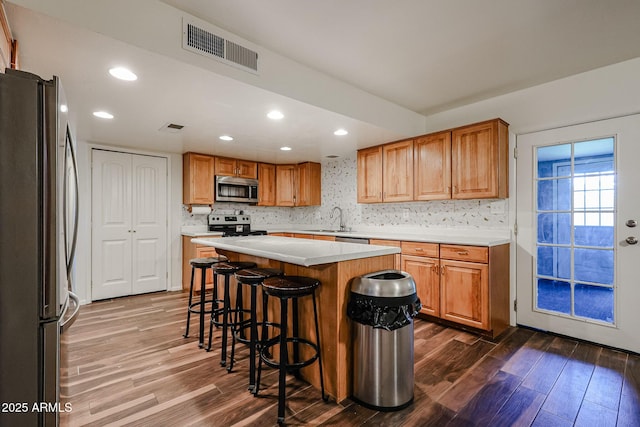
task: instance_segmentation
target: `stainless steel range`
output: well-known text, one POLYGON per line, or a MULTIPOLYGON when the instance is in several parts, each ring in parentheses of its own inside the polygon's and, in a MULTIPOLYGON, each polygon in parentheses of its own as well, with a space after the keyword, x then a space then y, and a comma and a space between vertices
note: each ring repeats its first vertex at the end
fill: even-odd
POLYGON ((223 232, 223 237, 236 236, 265 235, 268 233, 264 230, 251 230, 251 223, 250 216, 245 214, 235 215, 228 215, 216 213, 212 213, 208 215, 208 230, 212 231, 223 232))

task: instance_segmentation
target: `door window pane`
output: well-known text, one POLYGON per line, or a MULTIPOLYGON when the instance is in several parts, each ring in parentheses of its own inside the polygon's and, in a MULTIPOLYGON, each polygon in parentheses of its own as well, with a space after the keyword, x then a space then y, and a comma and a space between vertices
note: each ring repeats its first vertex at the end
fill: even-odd
POLYGON ((574 261, 575 279, 581 281, 586 281, 596 283, 607 284, 612 285, 614 273, 614 261, 613 250, 608 250, 586 249, 576 248, 574 251, 574 261))
POLYGON ((571 286, 569 282, 548 280, 546 279, 538 279, 537 286, 537 307, 541 309, 559 312, 565 314, 571 314, 571 286))
POLYGON ((571 215, 568 213, 547 213, 538 215, 538 243, 570 244, 571 236, 571 215))
POLYGON ((575 314, 579 316, 603 321, 613 323, 614 301, 614 295, 613 288, 603 287, 584 284, 575 284, 575 314))
POLYGON ((560 159, 567 161, 570 161, 571 157, 571 151, 572 149, 571 144, 562 144, 558 145, 548 146, 537 148, 538 178, 544 178, 560 176, 566 176, 570 175, 570 171, 566 170, 559 170, 556 165, 560 159))
POLYGON ((537 263, 538 275, 564 279, 571 279, 571 249, 551 246, 538 246, 538 261, 537 263))

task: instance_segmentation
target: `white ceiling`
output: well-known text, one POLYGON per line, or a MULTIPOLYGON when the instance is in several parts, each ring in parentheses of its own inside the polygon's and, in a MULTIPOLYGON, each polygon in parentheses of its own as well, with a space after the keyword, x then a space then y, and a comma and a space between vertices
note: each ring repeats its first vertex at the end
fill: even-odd
POLYGON ((184 13, 152 0, 132 2, 114 1, 58 0, 54 6, 45 0, 18 0, 6 6, 14 37, 19 40, 22 68, 45 76, 61 75, 74 115, 79 140, 156 151, 180 152, 194 151, 281 163, 320 159, 330 154, 345 155, 359 148, 416 134, 423 122, 416 113, 427 114, 640 56, 640 2, 636 0, 401 0, 327 0, 312 2, 293 0, 164 0, 171 5, 255 44, 266 69, 263 77, 206 64, 202 58, 192 58, 140 41, 156 21, 162 35, 165 15, 184 13), (140 78, 134 83, 117 82, 107 74, 109 66, 127 64, 140 78), (281 58, 282 69, 302 64, 296 71, 303 78, 267 76, 275 58, 281 58), (148 11, 143 27, 136 31, 126 19, 135 13, 133 4, 148 11), (169 121, 187 126, 180 134, 161 133, 158 129, 169 121), (278 123, 264 117, 271 107, 281 109, 287 117, 278 123), (113 121, 94 119, 90 112, 103 108, 116 115, 113 121), (336 137, 331 133, 340 126, 349 130, 348 137, 336 137), (217 138, 223 134, 233 135, 236 141, 224 143, 217 138), (277 149, 284 144, 294 148, 290 153, 277 149), (391 120, 382 114, 383 110, 397 114, 391 120), (109 6, 113 14, 104 14, 109 6))

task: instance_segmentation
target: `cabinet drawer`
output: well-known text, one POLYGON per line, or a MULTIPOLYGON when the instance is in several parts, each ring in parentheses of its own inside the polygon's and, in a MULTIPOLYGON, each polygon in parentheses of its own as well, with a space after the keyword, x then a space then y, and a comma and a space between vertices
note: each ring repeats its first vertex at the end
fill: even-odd
POLYGON ((488 247, 453 245, 440 245, 440 258, 445 259, 467 261, 484 263, 488 263, 488 247))
POLYGON ((402 242, 393 240, 375 239, 369 239, 369 244, 374 245, 385 246, 396 247, 400 248, 401 247, 401 243, 402 242))
POLYGON ((401 244, 401 253, 404 255, 412 255, 416 256, 437 257, 439 256, 439 245, 436 243, 428 243, 414 242, 402 241, 401 244))

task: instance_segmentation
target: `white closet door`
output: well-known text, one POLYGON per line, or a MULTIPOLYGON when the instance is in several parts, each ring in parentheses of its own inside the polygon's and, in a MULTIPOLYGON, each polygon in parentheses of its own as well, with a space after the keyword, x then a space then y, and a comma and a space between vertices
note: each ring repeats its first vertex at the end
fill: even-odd
POLYGON ((96 300, 127 295, 131 294, 132 284, 132 244, 131 165, 132 159, 130 155, 93 149, 92 191, 92 299, 96 300))
POLYGON ((136 294, 163 290, 167 290, 167 202, 166 198, 167 178, 167 166, 165 158, 137 155, 133 155, 132 167, 133 175, 133 204, 133 244, 132 293, 136 294))

